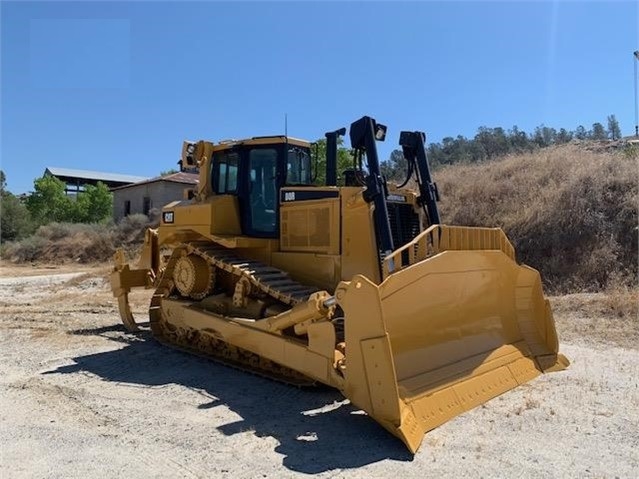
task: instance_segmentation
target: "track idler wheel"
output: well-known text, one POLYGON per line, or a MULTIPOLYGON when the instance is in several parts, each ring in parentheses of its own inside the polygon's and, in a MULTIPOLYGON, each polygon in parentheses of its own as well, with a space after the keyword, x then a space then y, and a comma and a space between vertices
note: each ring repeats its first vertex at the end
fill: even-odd
POLYGON ((213 269, 204 258, 193 254, 188 254, 177 259, 173 272, 173 279, 175 286, 182 296, 198 300, 202 299, 207 296, 213 287, 214 280, 213 269))

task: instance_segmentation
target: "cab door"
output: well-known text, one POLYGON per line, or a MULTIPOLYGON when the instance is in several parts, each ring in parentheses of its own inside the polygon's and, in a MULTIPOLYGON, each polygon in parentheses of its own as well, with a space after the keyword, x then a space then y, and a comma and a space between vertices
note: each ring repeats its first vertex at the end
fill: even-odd
POLYGON ((250 236, 274 238, 278 237, 278 205, 279 180, 278 169, 278 160, 279 152, 277 148, 271 147, 250 148, 247 153, 247 163, 248 168, 247 183, 247 193, 245 203, 244 227, 245 233, 250 236))

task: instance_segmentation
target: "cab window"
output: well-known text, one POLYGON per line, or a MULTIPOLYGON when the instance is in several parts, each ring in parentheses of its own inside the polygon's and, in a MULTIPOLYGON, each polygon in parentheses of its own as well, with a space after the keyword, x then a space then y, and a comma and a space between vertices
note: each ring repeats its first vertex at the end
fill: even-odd
POLYGON ((231 194, 237 192, 237 182, 239 158, 239 154, 235 152, 221 152, 214 155, 212 166, 212 183, 215 194, 231 194))
POLYGON ((300 147, 289 147, 287 157, 287 177, 286 184, 291 185, 309 185, 312 183, 311 172, 311 158, 308 150, 300 147))

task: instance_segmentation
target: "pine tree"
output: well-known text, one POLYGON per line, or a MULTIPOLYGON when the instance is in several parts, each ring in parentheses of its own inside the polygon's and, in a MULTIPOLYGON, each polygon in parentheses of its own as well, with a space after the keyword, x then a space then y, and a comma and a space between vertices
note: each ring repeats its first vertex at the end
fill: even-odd
POLYGON ((592 125, 592 130, 590 134, 591 139, 596 140, 604 140, 608 137, 605 129, 601 123, 597 122, 592 125))
POLYGON ((608 129, 608 134, 609 138, 613 140, 617 140, 621 138, 621 132, 620 127, 615 115, 610 115, 607 117, 608 129))

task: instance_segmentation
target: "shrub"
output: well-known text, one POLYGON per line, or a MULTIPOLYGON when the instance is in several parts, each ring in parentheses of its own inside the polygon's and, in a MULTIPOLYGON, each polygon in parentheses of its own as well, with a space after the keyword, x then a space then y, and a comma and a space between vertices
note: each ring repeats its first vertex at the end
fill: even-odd
POLYGON ((28 210, 24 204, 14 195, 2 190, 0 198, 0 239, 2 242, 18 240, 30 235, 35 229, 28 210))
POLYGON ((5 244, 2 250, 3 258, 7 258, 15 262, 33 262, 39 260, 43 251, 49 242, 44 238, 34 235, 18 242, 5 244))
POLYGON ((61 263, 71 261, 83 263, 90 263, 111 261, 116 249, 122 247, 126 250, 137 252, 143 241, 146 228, 150 226, 148 218, 144 215, 133 215, 124 219, 117 225, 110 224, 52 223, 39 227, 34 235, 21 241, 5 244, 1 252, 2 257, 17 262, 26 262, 61 263))

